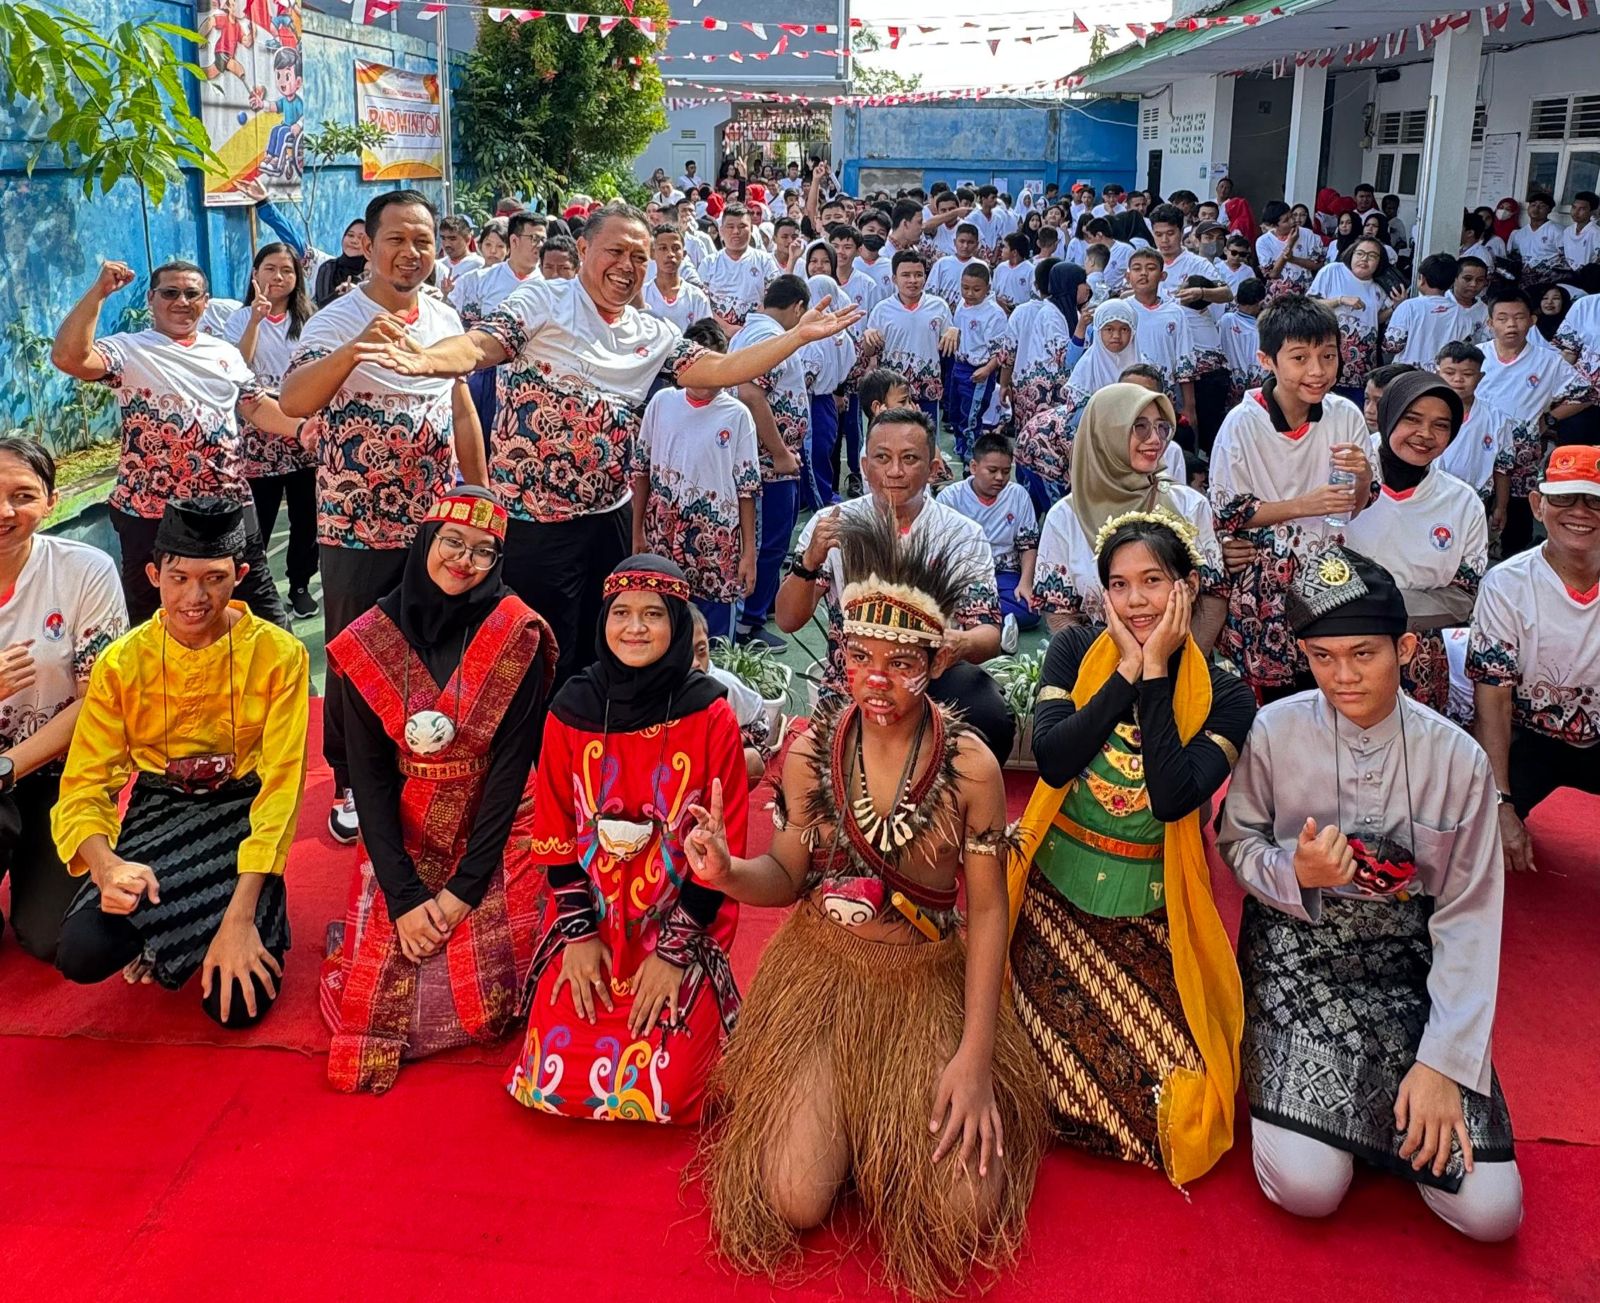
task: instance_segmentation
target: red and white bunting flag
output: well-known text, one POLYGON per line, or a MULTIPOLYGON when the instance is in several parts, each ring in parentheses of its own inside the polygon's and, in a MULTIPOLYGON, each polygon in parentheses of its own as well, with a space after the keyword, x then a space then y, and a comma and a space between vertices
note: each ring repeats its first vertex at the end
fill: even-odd
POLYGON ((701 20, 701 27, 706 30, 717 31, 727 31, 727 21, 711 18, 701 20))
POLYGON ((1089 29, 1075 11, 1071 14, 1072 24, 1072 30, 1076 33, 1086 33, 1089 29))
POLYGON ((436 2, 430 2, 423 5, 419 11, 419 17, 435 17, 446 12, 448 6, 444 3, 436 2))
POLYGON ((589 14, 568 13, 564 15, 566 24, 574 34, 581 34, 588 23, 590 16, 589 14))
POLYGON ((744 55, 738 51, 732 51, 727 56, 732 62, 741 63, 744 61, 744 55))
POLYGON ((1242 22, 1246 25, 1252 27, 1260 23, 1260 15, 1252 14, 1242 16, 1242 22))
POLYGON ((988 39, 987 43, 991 51, 992 56, 997 55, 1000 42, 998 39, 988 39))
MULTIPOLYGON (((788 51, 788 35, 784 34, 778 39, 771 52, 780 55, 788 51)), ((803 54, 806 52, 797 52, 803 54)))
POLYGON ((1533 25, 1535 16, 1534 5, 1534 0, 1520 0, 1521 8, 1521 13, 1520 22, 1524 25, 1533 25))
POLYGON ((399 0, 353 0, 352 9, 352 20, 360 24, 370 24, 378 19, 392 14, 400 8, 399 0))
POLYGON ((622 0, 627 15, 632 16, 634 11, 634 6, 635 0, 622 0))
POLYGON ((1158 34, 1164 33, 1167 29, 1168 25, 1165 21, 1155 21, 1150 25, 1152 30, 1158 34))
POLYGON ((1480 11, 1480 17, 1484 33, 1504 31, 1509 18, 1509 3, 1491 4, 1480 11))
POLYGON ((641 33, 653 38, 656 34, 656 20, 646 17, 632 17, 630 20, 641 33))
POLYGON ((599 17, 597 21, 599 30, 602 35, 608 35, 623 21, 621 17, 599 17))
MULTIPOLYGON (((893 50, 898 48, 902 36, 904 32, 904 28, 895 26, 888 26, 888 31, 890 38, 889 48, 893 50)), ((803 34, 804 30, 802 27, 801 31, 803 34)))
POLYGON ((1318 62, 1318 66, 1322 68, 1326 68, 1330 66, 1334 60, 1335 52, 1333 48, 1329 47, 1321 52, 1321 56, 1318 62))
POLYGON ((790 35, 799 36, 806 34, 807 28, 801 24, 783 23, 779 24, 780 30, 790 35))
POLYGON ((1138 40, 1142 46, 1148 41, 1149 29, 1141 24, 1127 24, 1127 31, 1138 40))

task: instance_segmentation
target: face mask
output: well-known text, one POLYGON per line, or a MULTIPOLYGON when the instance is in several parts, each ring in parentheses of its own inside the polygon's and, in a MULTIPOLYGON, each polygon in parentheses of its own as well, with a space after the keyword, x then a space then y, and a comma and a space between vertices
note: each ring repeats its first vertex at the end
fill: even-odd
POLYGON ((1496 216, 1498 220, 1505 221, 1513 219, 1511 211, 1507 208, 1502 207, 1496 210, 1496 216))
POLYGON ((1200 251, 1202 255, 1209 259, 1215 259, 1219 254, 1219 246, 1214 242, 1203 242, 1200 246, 1200 251))
POLYGON ((869 233, 863 235, 863 244, 874 256, 881 252, 886 243, 885 237, 875 233, 869 233))

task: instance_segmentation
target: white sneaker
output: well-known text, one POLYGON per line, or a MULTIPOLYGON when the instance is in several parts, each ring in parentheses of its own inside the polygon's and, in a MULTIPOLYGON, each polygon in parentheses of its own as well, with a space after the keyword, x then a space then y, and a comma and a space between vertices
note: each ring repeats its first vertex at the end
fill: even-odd
POLYGON ((357 840, 359 833, 359 822, 352 790, 345 787, 341 796, 335 800, 330 811, 328 822, 329 831, 334 840, 344 845, 352 844, 357 840))
POLYGON ((1015 654, 1019 645, 1020 632, 1017 620, 1014 614, 1006 613, 1003 619, 1000 643, 1002 652, 1008 655, 1015 654))

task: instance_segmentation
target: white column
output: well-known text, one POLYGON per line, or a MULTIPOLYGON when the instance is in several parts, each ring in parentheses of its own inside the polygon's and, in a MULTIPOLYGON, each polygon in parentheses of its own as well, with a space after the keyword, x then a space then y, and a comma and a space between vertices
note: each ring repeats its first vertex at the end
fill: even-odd
POLYGON ((1328 72, 1326 68, 1308 64, 1296 68, 1293 83, 1290 126, 1283 198, 1289 204, 1302 203, 1312 207, 1318 189, 1325 101, 1328 72))
POLYGON ((1420 244, 1417 259, 1435 252, 1454 252, 1459 247, 1461 214, 1465 204, 1471 148, 1471 136, 1479 84, 1483 35, 1480 23, 1472 22, 1439 36, 1433 51, 1427 143, 1422 162, 1423 189, 1419 207, 1420 244))

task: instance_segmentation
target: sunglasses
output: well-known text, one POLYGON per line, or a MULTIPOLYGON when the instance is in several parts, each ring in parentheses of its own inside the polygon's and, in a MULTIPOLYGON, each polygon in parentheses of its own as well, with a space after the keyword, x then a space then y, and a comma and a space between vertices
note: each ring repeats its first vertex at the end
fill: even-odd
POLYGON ((199 289, 182 289, 174 287, 161 287, 153 291, 154 294, 169 303, 181 300, 188 303, 196 302, 207 297, 207 291, 199 289))

